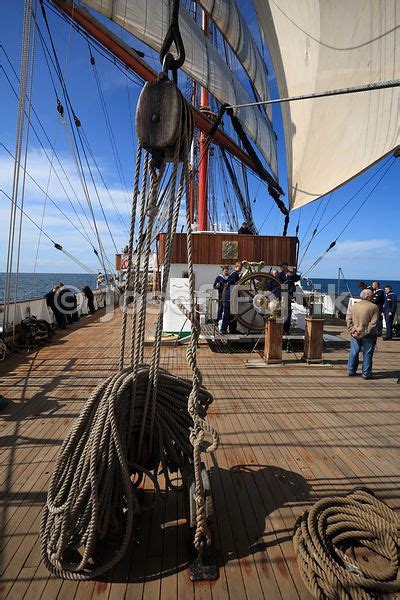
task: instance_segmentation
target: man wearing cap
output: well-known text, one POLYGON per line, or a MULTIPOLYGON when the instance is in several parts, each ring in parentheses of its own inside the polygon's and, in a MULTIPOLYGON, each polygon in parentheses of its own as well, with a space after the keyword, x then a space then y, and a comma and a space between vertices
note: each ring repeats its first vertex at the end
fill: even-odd
POLYGON ((230 272, 229 266, 223 266, 220 274, 216 278, 213 285, 214 289, 218 289, 218 303, 217 324, 222 317, 223 311, 223 304, 222 297, 223 291, 228 279, 229 275, 229 270, 230 272))
POLYGON ((359 361, 359 354, 361 350, 363 354, 362 373, 363 380, 372 379, 372 360, 376 344, 377 328, 379 325, 380 313, 378 307, 374 302, 374 294, 372 290, 365 289, 360 292, 361 301, 349 306, 347 311, 346 318, 347 327, 351 335, 351 340, 350 353, 347 366, 348 375, 352 376, 356 375, 359 361))
POLYGON ((281 270, 278 274, 278 280, 283 284, 287 284, 288 302, 288 313, 283 325, 283 332, 285 335, 289 335, 291 321, 292 309, 291 303, 295 292, 295 286, 296 282, 300 280, 301 276, 297 274, 295 267, 293 271, 289 271, 289 266, 287 262, 283 261, 280 265, 281 270))
POLYGON ((382 339, 386 341, 392 340, 392 336, 393 326, 395 316, 397 308, 397 298, 396 294, 392 291, 392 287, 389 285, 385 285, 385 301, 383 309, 386 325, 386 335, 382 339))

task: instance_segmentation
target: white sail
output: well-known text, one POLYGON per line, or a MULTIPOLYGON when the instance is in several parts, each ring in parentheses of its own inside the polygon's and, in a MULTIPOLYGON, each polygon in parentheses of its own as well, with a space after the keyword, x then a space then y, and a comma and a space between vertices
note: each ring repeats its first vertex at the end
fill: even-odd
MULTIPOLYGON (((269 46, 281 97, 317 92, 400 78, 400 0, 253 0, 259 21, 269 46)), ((306 204, 328 193, 361 172, 400 144, 399 124, 400 104, 400 88, 382 90, 282 104, 287 160, 289 198, 292 209, 306 204)))
MULTIPOLYGON (((267 100, 270 98, 268 84, 268 73, 267 68, 245 20, 242 15, 237 5, 235 0, 198 0, 201 5, 216 25, 232 49, 248 75, 260 100, 267 100)), ((272 119, 272 109, 270 105, 266 105, 266 111, 271 121, 272 119)))
MULTIPOLYGON (((179 26, 185 49, 186 57, 183 69, 188 75, 208 90, 220 102, 234 105, 252 101, 243 86, 217 51, 181 4, 179 13, 179 26)), ((159 51, 169 26, 170 2, 166 0, 83 0, 82 3, 94 9, 121 26, 153 49, 159 51)), ((247 133, 252 139, 262 154, 275 177, 277 177, 276 136, 268 120, 257 107, 235 109, 235 113, 247 133)))

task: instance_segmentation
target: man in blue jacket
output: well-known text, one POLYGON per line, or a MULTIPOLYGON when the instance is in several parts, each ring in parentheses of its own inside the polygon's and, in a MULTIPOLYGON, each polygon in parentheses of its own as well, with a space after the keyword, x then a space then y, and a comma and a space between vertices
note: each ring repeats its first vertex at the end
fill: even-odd
POLYGON ((223 315, 221 327, 221 333, 226 334, 229 326, 229 333, 236 333, 237 328, 237 324, 236 320, 231 317, 230 308, 230 297, 231 287, 237 284, 241 276, 242 264, 239 260, 235 265, 234 270, 230 274, 225 285, 225 293, 223 299, 223 315))
POLYGON ((384 289, 385 291, 385 300, 383 310, 385 318, 386 326, 386 334, 383 340, 387 341, 392 339, 393 324, 397 308, 397 298, 396 294, 392 291, 392 287, 390 285, 386 285, 384 289))
POLYGON ((377 305, 380 315, 380 319, 378 325, 376 329, 376 335, 380 338, 382 334, 383 322, 383 318, 382 314, 385 301, 385 296, 384 292, 381 288, 379 282, 376 281, 371 283, 371 288, 370 288, 373 292, 373 298, 372 302, 377 305))
POLYGON ((300 280, 301 277, 294 268, 292 272, 289 269, 288 263, 285 261, 280 264, 281 270, 278 275, 278 280, 283 284, 287 284, 288 304, 288 313, 284 322, 283 327, 283 333, 287 336, 290 332, 291 318, 292 312, 292 308, 291 304, 295 291, 296 286, 296 282, 300 280))
POLYGON ((217 275, 213 285, 214 289, 218 289, 218 303, 217 324, 222 317, 223 311, 223 305, 222 296, 224 288, 229 276, 229 266, 223 266, 221 274, 217 275))

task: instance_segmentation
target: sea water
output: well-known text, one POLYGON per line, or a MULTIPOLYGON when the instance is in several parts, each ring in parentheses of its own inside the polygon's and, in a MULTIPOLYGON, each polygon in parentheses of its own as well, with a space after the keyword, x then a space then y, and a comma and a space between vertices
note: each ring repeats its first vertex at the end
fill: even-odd
MULTIPOLYGON (((79 273, 72 274, 60 273, 19 273, 18 283, 17 300, 24 300, 43 297, 48 292, 52 289, 55 284, 61 283, 65 285, 72 286, 80 290, 84 286, 90 286, 92 289, 96 287, 97 275, 93 274, 79 273)), ((0 272, 0 303, 4 301, 5 274, 0 272)), ((10 297, 14 300, 15 284, 15 275, 13 275, 11 284, 10 297)))
MULTIPOLYGON (((96 287, 97 275, 83 273, 79 274, 53 273, 20 273, 18 285, 18 300, 23 300, 42 297, 51 290, 55 283, 62 283, 65 285, 73 286, 79 290, 84 286, 88 285, 92 288, 96 287)), ((331 293, 333 288, 336 294, 339 292, 337 279, 333 278, 312 278, 312 284, 313 288, 319 291, 331 293)), ((340 293, 348 292, 349 290, 353 296, 359 296, 359 282, 364 280, 367 285, 371 284, 371 279, 365 278, 353 279, 341 280, 340 285, 340 293)), ((400 281, 382 280, 380 282, 382 288, 387 284, 391 285, 393 290, 396 294, 400 295, 400 281)), ((4 294, 5 274, 0 272, 0 304, 4 299, 4 294)), ((15 280, 13 276, 10 297, 14 298, 15 280)), ((303 289, 308 289, 306 280, 302 280, 303 289)))
MULTIPOLYGON (((359 285, 360 281, 364 281, 369 286, 372 281, 376 281, 376 279, 361 278, 359 279, 340 279, 340 289, 338 289, 338 280, 333 278, 310 278, 312 284, 311 289, 307 284, 307 280, 301 280, 301 285, 305 290, 314 289, 318 291, 332 293, 333 290, 335 294, 350 292, 353 297, 359 296, 360 290, 359 285)), ((390 285, 393 291, 398 295, 400 294, 400 281, 389 280, 381 279, 379 282, 383 290, 385 285, 390 285)))

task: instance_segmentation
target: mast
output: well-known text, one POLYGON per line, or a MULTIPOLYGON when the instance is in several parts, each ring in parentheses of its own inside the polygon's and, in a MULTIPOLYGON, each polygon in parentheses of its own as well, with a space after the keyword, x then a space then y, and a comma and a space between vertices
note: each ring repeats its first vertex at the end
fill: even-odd
MULTIPOLYGON (((207 146, 207 137, 203 130, 201 131, 199 149, 199 184, 198 207, 198 227, 199 231, 208 231, 208 164, 209 154, 207 146)), ((200 109, 207 110, 209 103, 209 97, 207 89, 201 87, 200 105, 200 109)), ((203 8, 202 13, 202 29, 205 36, 208 36, 208 18, 206 13, 203 8)))

